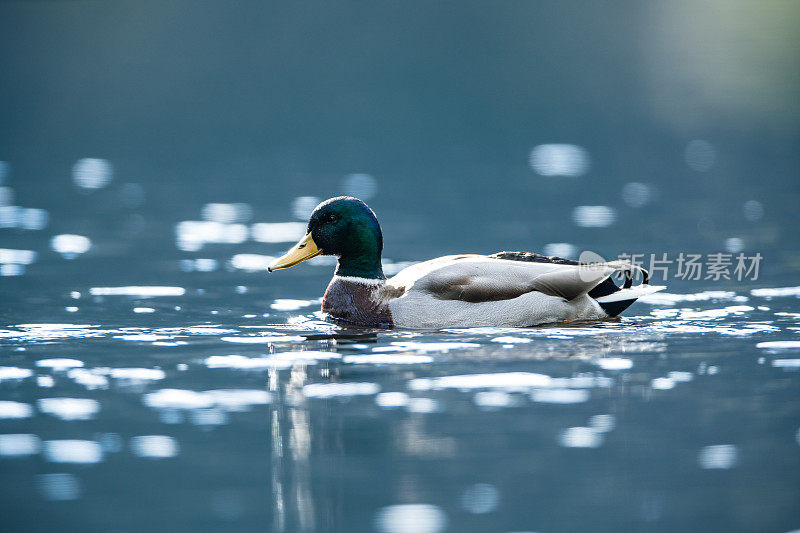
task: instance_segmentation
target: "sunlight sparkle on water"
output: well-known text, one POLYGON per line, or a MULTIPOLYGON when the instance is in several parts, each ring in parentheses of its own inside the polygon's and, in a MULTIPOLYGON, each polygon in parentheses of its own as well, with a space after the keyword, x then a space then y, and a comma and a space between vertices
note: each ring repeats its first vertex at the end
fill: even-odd
POLYGON ((37 435, 29 434, 0 434, 0 456, 7 457, 18 457, 38 454, 41 447, 41 441, 37 435))
POLYGON ((558 439, 560 444, 565 447, 576 448, 598 448, 603 442, 603 435, 592 428, 588 427, 570 427, 561 432, 558 439))
POLYGON ((770 298, 777 297, 796 296, 800 297, 800 286, 793 287, 768 288, 756 289, 750 291, 751 295, 756 296, 770 298))
POLYGON ((498 506, 500 499, 500 493, 493 485, 486 483, 478 483, 468 487, 460 494, 459 503, 461 508, 470 513, 475 514, 484 514, 494 511, 498 506))
POLYGON ((531 394, 531 399, 536 402, 540 403, 563 404, 583 403, 589 400, 590 396, 589 392, 584 389, 559 389, 544 389, 534 390, 531 394))
POLYGON ((92 244, 90 239, 82 235, 64 234, 60 234, 51 238, 50 243, 51 248, 62 255, 65 259, 73 259, 86 252, 91 248, 92 244))
POLYGON ((589 154, 584 148, 571 144, 542 144, 533 148, 529 156, 529 165, 541 176, 558 176, 573 177, 583 175, 588 171, 590 164, 589 154))
POLYGON ((43 455, 48 462, 61 463, 92 464, 101 462, 103 458, 103 451, 99 443, 95 441, 83 440, 52 440, 43 442, 43 455))
POLYGON ((523 391, 530 388, 546 387, 551 384, 551 377, 543 374, 523 372, 513 372, 509 373, 456 375, 433 378, 418 378, 410 380, 407 386, 412 390, 436 390, 452 388, 457 389, 498 388, 509 390, 519 390, 523 391))
POLYGON ((365 201, 374 197, 377 192, 378 186, 376 179, 369 174, 357 173, 347 175, 342 182, 342 190, 345 195, 355 197, 365 201))
POLYGON ((100 410, 100 405, 96 400, 85 398, 75 398, 57 397, 55 398, 42 398, 37 401, 37 406, 42 413, 48 414, 66 421, 81 420, 88 420, 94 417, 100 410))
POLYGON ((301 196, 296 198, 292 201, 290 209, 293 217, 302 221, 307 221, 311 215, 316 206, 321 202, 320 198, 313 196, 301 196))
POLYGON ((561 243, 549 243, 544 245, 543 250, 544 255, 551 256, 555 256, 570 259, 574 259, 578 254, 578 249, 573 244, 560 242, 561 243))
POLYGON ((444 530, 447 524, 447 516, 439 507, 427 504, 406 504, 402 505, 394 505, 382 508, 375 515, 375 526, 380 533, 438 533, 444 530))
POLYGON ((180 250, 192 252, 201 250, 207 244, 240 244, 247 240, 249 232, 246 225, 238 223, 225 224, 213 221, 182 221, 175 226, 176 244, 180 250))
POLYGON ((434 362, 434 358, 430 356, 418 355, 396 354, 367 354, 365 355, 349 355, 343 357, 343 362, 349 364, 424 364, 434 362))
POLYGON ((240 344, 259 344, 286 343, 299 342, 305 340, 306 337, 282 335, 270 335, 266 334, 261 336, 230 336, 222 337, 218 340, 225 342, 240 344))
POLYGON ((85 158, 77 161, 73 167, 72 172, 72 177, 74 184, 80 188, 89 190, 103 188, 110 182, 113 176, 113 170, 111 165, 106 159, 90 158, 85 158))
POLYGON ((262 271, 266 271, 270 264, 274 261, 276 257, 267 255, 255 254, 235 254, 230 260, 229 264, 234 268, 251 272, 262 271))
POLYGON ((34 262, 37 256, 37 252, 30 250, 21 250, 0 248, 0 263, 6 264, 8 263, 15 264, 28 265, 34 262))
POLYGON ((164 435, 142 435, 132 437, 130 441, 130 446, 133 453, 139 457, 155 459, 160 459, 173 457, 178 454, 179 448, 177 441, 172 437, 164 435))
POLYGON ((586 205, 573 208, 572 219, 577 226, 584 227, 606 227, 611 225, 615 222, 617 217, 616 212, 613 208, 603 205, 586 205))
POLYGON ((243 370, 261 370, 273 368, 279 369, 292 367, 292 360, 277 360, 272 358, 262 357, 252 358, 234 354, 233 355, 215 356, 211 356, 205 359, 204 363, 209 368, 227 368, 243 370))
POLYGON ((46 474, 41 474, 36 477, 37 485, 39 491, 43 499, 50 501, 65 501, 78 499, 81 495, 81 485, 79 480, 75 475, 67 473, 50 473, 46 474))
POLYGON ((379 394, 375 397, 375 401, 378 406, 386 408, 404 407, 404 406, 408 405, 410 398, 408 394, 401 392, 385 392, 379 394))
POLYGON ((203 206, 201 210, 201 216, 204 220, 226 224, 241 223, 249 221, 252 215, 252 209, 250 205, 245 203, 210 203, 203 206))
POLYGON ((25 379, 32 376, 33 372, 30 370, 17 367, 8 367, 0 366, 0 383, 4 380, 18 380, 25 379))
POLYGON ((316 383, 304 386, 302 390, 304 396, 311 398, 327 399, 337 397, 345 397, 376 394, 380 391, 380 387, 377 383, 361 382, 349 382, 345 383, 316 383))
POLYGON ((55 358, 53 359, 44 359, 36 361, 36 366, 42 368, 49 368, 55 371, 64 371, 72 368, 83 367, 84 365, 83 361, 66 358, 55 358))
POLYGON ((762 203, 758 201, 754 200, 750 200, 745 202, 743 206, 743 213, 745 218, 749 221, 754 222, 758 221, 762 219, 764 215, 764 207, 762 203))
POLYGON ((715 445, 707 446, 701 449, 698 455, 698 462, 702 469, 729 469, 736 465, 738 461, 738 450, 736 446, 731 444, 724 444, 722 445, 715 445))
POLYGON ((647 184, 636 182, 631 182, 624 185, 621 193, 623 201, 629 206, 635 208, 641 208, 647 205, 653 200, 655 195, 653 187, 647 184))
POLYGON ((595 363, 601 368, 605 370, 627 370, 633 368, 633 361, 629 359, 623 358, 609 357, 607 358, 601 358, 596 360, 595 363))
POLYGON ((282 311, 294 311, 314 304, 315 302, 309 300, 287 299, 276 299, 270 306, 272 309, 282 311))
POLYGON ((373 347, 373 352, 393 352, 414 351, 426 353, 433 352, 447 352, 451 350, 467 348, 475 348, 480 346, 480 344, 464 342, 435 342, 429 343, 409 341, 393 341, 390 346, 373 347))
POLYGON ((305 235, 307 224, 300 222, 284 222, 280 223, 256 223, 251 226, 250 231, 253 240, 258 242, 269 243, 280 243, 295 242, 305 235))
POLYGON ((473 402, 479 407, 487 409, 498 409, 512 406, 517 404, 516 398, 504 391, 478 391, 473 398, 473 402))
POLYGON ((18 419, 29 418, 33 416, 33 408, 28 404, 14 401, 0 400, 0 419, 18 419))
POLYGON ((124 286, 122 287, 94 287, 89 290, 90 294, 94 296, 127 296, 146 297, 169 296, 181 296, 185 294, 185 289, 181 287, 155 286, 124 286))

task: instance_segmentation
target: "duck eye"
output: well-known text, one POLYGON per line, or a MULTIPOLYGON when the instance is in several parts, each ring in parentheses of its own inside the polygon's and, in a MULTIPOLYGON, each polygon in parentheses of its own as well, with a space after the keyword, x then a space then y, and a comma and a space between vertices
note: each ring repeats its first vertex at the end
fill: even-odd
POLYGON ((333 223, 337 222, 339 218, 337 215, 333 214, 329 214, 326 218, 326 222, 329 223, 333 223))

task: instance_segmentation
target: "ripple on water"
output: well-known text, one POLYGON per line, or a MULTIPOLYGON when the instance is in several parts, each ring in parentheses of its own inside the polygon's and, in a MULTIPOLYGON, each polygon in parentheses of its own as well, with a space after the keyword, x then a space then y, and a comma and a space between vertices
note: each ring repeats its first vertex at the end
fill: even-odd
POLYGON ((633 368, 633 361, 629 359, 625 358, 610 357, 608 358, 600 358, 595 360, 595 364, 601 368, 605 370, 627 370, 633 368))
POLYGON ((204 360, 204 364, 209 368, 226 368, 244 370, 250 370, 281 369, 290 368, 293 363, 291 360, 282 360, 264 357, 251 358, 235 354, 222 356, 210 356, 204 360))
POLYGON ((164 379, 167 376, 163 370, 155 368, 108 368, 108 374, 114 379, 130 381, 156 381, 164 379))
POLYGON ((13 401, 0 401, 0 419, 21 419, 33 417, 33 409, 30 404, 13 401))
POLYGON ((226 342, 240 344, 260 344, 285 343, 302 342, 306 337, 283 335, 262 335, 260 336, 228 336, 219 338, 221 341, 226 342))
POLYGON ((143 395, 143 403, 149 407, 157 409, 209 410, 213 408, 231 412, 244 411, 254 405, 265 405, 271 402, 272 397, 267 391, 258 389, 219 389, 203 391, 196 391, 181 389, 163 389, 143 395))
POLYGON ((0 456, 7 457, 19 457, 33 455, 39 453, 41 446, 41 441, 37 435, 29 434, 4 434, 0 436, 0 456))
POLYGON ((343 362, 347 364, 376 364, 380 365, 385 364, 425 364, 434 362, 434 358, 430 356, 418 355, 394 354, 369 354, 365 355, 349 355, 343 357, 343 362))
POLYGON ((301 309, 313 305, 316 301, 309 300, 287 299, 276 299, 270 306, 272 309, 280 311, 293 311, 301 309))
POLYGON ((388 506, 381 509, 375 514, 375 528, 381 533, 438 533, 444 530, 447 524, 447 516, 442 509, 434 505, 426 504, 406 504, 388 506))
POLYGON ((103 450, 99 443, 95 441, 83 440, 52 440, 43 442, 43 456, 47 461, 57 463, 88 464, 95 464, 101 462, 103 458, 103 450))
POLYGON ((675 388, 675 381, 668 377, 660 377, 651 380, 651 388, 658 390, 669 390, 675 388))
POLYGON ((255 389, 220 389, 216 390, 207 390, 204 394, 209 395, 213 400, 214 404, 228 411, 245 411, 250 407, 256 405, 267 405, 272 401, 272 397, 270 393, 265 390, 255 389))
POLYGON ((93 370, 89 370, 81 368, 73 368, 67 372, 67 376, 76 383, 83 386, 88 390, 101 389, 107 388, 109 384, 108 378, 104 375, 98 373, 93 370))
POLYGON ((143 395, 143 403, 149 407, 153 408, 196 409, 212 407, 214 403, 213 397, 205 393, 182 389, 163 389, 143 395))
POLYGON ((796 369, 800 368, 800 359, 776 359, 771 362, 773 367, 781 368, 785 368, 796 369))
POLYGON ((80 498, 82 490, 80 481, 75 475, 67 473, 50 473, 46 474, 41 474, 36 476, 37 487, 40 494, 44 500, 53 501, 65 501, 74 500, 80 498))
POLYGON ((589 420, 589 425, 594 431, 604 433, 611 431, 615 428, 616 422, 615 416, 610 414, 593 415, 589 420))
POLYGON ((531 399, 537 403, 568 404, 581 403, 588 401, 590 397, 589 391, 582 389, 540 389, 534 390, 531 394, 531 399))
POLYGON ((500 499, 500 493, 493 485, 486 483, 479 483, 467 487, 461 494, 459 498, 459 505, 466 511, 473 514, 484 514, 494 511, 498 506, 500 499))
POLYGON ((66 421, 85 420, 91 420, 100 410, 100 405, 96 400, 85 398, 76 398, 57 397, 53 398, 42 398, 37 401, 37 406, 41 412, 61 419, 66 421))
POLYGON ((376 383, 366 382, 349 382, 345 383, 318 383, 305 385, 302 390, 303 395, 309 398, 327 399, 337 397, 346 397, 377 394, 380 390, 380 386, 376 383))
POLYGON ((394 341, 388 346, 382 346, 373 348, 373 352, 381 353, 392 352, 408 352, 413 351, 426 353, 431 352, 448 352, 451 350, 471 348, 476 348, 481 346, 480 344, 467 342, 425 342, 403 341, 394 341))
POLYGON ((139 457, 154 459, 160 459, 173 457, 177 455, 179 451, 179 447, 178 443, 173 437, 164 435, 143 435, 131 437, 130 446, 132 452, 139 457))
POLYGON ((184 288, 180 287, 164 286, 124 286, 122 287, 94 287, 89 289, 89 293, 94 296, 123 296, 146 297, 175 296, 183 296, 186 292, 184 288))
POLYGON ((571 427, 560 432, 558 439, 560 445, 564 447, 575 448, 598 448, 603 442, 603 434, 590 427, 571 427))
POLYGON ((95 329, 99 326, 91 325, 61 324, 44 324, 20 324, 15 326, 23 331, 13 331, 2 336, 15 340, 27 341, 32 342, 72 338, 86 338, 101 337, 112 331, 95 329))
POLYGON ((793 287, 768 288, 756 289, 750 291, 751 295, 761 297, 771 298, 774 297, 800 296, 800 286, 793 287))
POLYGON ((693 302, 715 300, 724 300, 747 301, 747 297, 741 297, 737 300, 737 294, 732 291, 703 291, 701 292, 686 294, 677 294, 661 292, 646 295, 638 299, 637 302, 655 305, 672 305, 679 302, 693 302))
POLYGON ((408 405, 410 398, 408 394, 401 392, 385 392, 377 395, 375 399, 376 404, 381 407, 388 408, 404 407, 408 405))
POLYGON ((414 398, 410 398, 406 408, 409 412, 416 413, 421 413, 425 414, 437 412, 442 410, 440 402, 435 399, 423 397, 418 397, 414 398))
POLYGON ((770 350, 774 351, 787 350, 800 349, 800 341, 791 340, 789 341, 769 341, 761 342, 756 345, 757 348, 770 350))
POLYGON ((408 387, 412 390, 438 390, 451 388, 458 389, 499 388, 509 390, 519 390, 523 391, 531 388, 546 387, 550 386, 552 378, 543 374, 523 372, 512 372, 510 373, 478 374, 456 375, 432 378, 416 378, 408 382, 408 387))
POLYGON ((479 407, 489 410, 497 409, 515 406, 519 403, 515 397, 508 393, 503 391, 478 391, 473 398, 473 402, 479 407))
POLYGON ((72 368, 83 367, 84 363, 80 360, 65 358, 54 358, 52 359, 45 359, 36 361, 36 366, 42 368, 49 368, 55 371, 64 371, 72 368))
POLYGON ((528 338, 509 336, 502 336, 491 339, 491 342, 506 344, 513 344, 528 343, 532 342, 532 339, 528 338))
POLYGON ((33 375, 33 370, 16 367, 12 367, 0 366, 0 382, 7 380, 20 380, 28 378, 33 375))
POLYGON ((698 462, 701 468, 706 469, 730 469, 736 465, 738 461, 738 449, 735 445, 729 444, 724 444, 720 445, 715 445, 707 446, 701 449, 698 455, 698 462))

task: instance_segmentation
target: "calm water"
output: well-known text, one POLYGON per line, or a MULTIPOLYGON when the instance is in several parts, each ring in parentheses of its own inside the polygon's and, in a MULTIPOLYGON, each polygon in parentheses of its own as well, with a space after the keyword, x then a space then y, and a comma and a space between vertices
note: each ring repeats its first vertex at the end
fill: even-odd
MULTIPOLYGON (((311 265, 285 276, 228 272, 179 273, 177 260, 166 285, 122 286, 70 281, 79 258, 59 272, 49 272, 50 286, 32 277, 28 287, 13 294, 3 315, 0 420, 1 497, 9 530, 139 531, 143 530, 248 531, 490 531, 669 530, 788 531, 800 525, 800 371, 800 288, 659 294, 634 306, 620 322, 513 330, 379 331, 341 329, 321 321, 315 313, 330 267, 311 265)), ((117 264, 117 276, 133 275, 117 264)))

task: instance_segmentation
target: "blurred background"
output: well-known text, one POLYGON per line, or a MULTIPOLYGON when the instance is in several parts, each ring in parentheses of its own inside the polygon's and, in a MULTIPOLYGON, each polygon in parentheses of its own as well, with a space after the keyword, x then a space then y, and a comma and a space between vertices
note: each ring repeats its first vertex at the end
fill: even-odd
POLYGON ((399 261, 427 259, 435 254, 520 249, 569 255, 588 248, 609 258, 621 253, 745 251, 767 253, 762 269, 774 275, 800 267, 798 232, 800 196, 800 9, 795 2, 704 1, 555 3, 551 2, 328 3, 6 1, 0 3, 0 206, 0 237, 7 247, 37 251, 36 257, 5 257, 7 276, 64 264, 57 251, 82 252, 99 260, 137 261, 137 276, 152 268, 177 269, 176 259, 214 258, 220 267, 238 252, 275 255, 295 237, 297 227, 261 228, 289 235, 255 238, 252 223, 302 221, 315 200, 346 193, 360 195, 375 209, 384 227, 386 256, 399 261), (214 233, 228 245, 175 246, 181 233, 214 233), (176 227, 183 220, 245 223, 243 228, 176 227), (203 211, 208 203, 248 204, 218 211, 203 211), (51 242, 59 234, 86 236, 87 241, 51 242))

